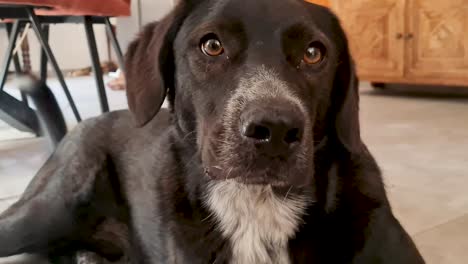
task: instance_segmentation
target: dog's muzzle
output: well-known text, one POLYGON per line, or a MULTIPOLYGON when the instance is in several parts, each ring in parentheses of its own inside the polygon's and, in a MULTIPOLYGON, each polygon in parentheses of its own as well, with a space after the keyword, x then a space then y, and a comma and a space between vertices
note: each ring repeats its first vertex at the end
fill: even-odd
POLYGON ((250 77, 241 80, 237 89, 229 99, 222 119, 217 127, 221 133, 212 133, 211 143, 203 153, 206 174, 212 178, 220 180, 233 179, 249 184, 288 185, 303 185, 313 170, 313 145, 311 123, 311 119, 304 102, 293 93, 293 89, 286 82, 282 81, 275 72, 264 68, 259 68, 250 77))

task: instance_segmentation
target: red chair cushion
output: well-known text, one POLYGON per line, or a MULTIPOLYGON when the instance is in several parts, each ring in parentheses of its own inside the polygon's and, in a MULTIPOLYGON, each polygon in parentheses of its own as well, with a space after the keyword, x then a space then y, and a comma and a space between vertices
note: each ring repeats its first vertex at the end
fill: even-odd
POLYGON ((41 9, 36 10, 36 15, 47 15, 51 16, 55 15, 62 16, 80 16, 84 15, 97 16, 130 16, 130 0, 54 0, 0 0, 0 4, 21 4, 35 6, 45 6, 53 8, 49 10, 41 9))

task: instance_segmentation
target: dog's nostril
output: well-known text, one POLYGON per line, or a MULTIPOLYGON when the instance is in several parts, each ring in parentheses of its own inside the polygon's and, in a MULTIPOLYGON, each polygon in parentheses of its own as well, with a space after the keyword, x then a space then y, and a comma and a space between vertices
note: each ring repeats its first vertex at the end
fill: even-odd
POLYGON ((271 135, 270 129, 268 127, 257 124, 252 123, 244 127, 244 131, 243 132, 244 136, 257 140, 263 141, 267 141, 270 139, 271 135))
POLYGON ((298 128, 295 128, 288 130, 284 139, 284 140, 287 144, 291 144, 297 142, 301 140, 300 129, 298 128))

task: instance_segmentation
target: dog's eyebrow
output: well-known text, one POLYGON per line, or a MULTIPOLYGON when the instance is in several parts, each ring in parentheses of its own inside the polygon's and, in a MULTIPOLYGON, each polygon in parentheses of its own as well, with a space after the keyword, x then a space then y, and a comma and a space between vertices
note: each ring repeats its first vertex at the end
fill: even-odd
POLYGON ((284 33, 286 33, 289 38, 296 39, 301 39, 313 37, 316 33, 317 30, 316 27, 312 27, 310 24, 302 22, 291 23, 284 31, 284 33))
POLYGON ((243 31, 243 26, 241 22, 242 21, 230 19, 212 19, 214 20, 207 21, 194 28, 189 35, 190 35, 190 37, 200 36, 209 33, 225 32, 232 33, 238 33, 242 31, 243 31))
POLYGON ((314 22, 309 20, 305 22, 303 21, 291 20, 289 25, 284 28, 280 29, 283 31, 280 33, 287 37, 291 40, 308 41, 317 40, 324 41, 328 43, 330 41, 326 41, 331 37, 325 32, 314 22))

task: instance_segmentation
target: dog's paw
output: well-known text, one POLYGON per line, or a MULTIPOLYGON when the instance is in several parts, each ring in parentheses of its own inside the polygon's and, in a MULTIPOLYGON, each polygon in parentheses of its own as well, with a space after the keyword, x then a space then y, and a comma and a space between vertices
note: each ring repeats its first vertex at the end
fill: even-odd
POLYGON ((108 262, 104 259, 96 254, 91 252, 80 252, 76 254, 76 264, 107 264, 110 262, 108 262))
POLYGON ((78 252, 76 255, 76 259, 75 263, 78 264, 129 264, 130 262, 126 257, 122 257, 120 260, 113 262, 109 261, 95 253, 82 251, 83 252, 78 252))

